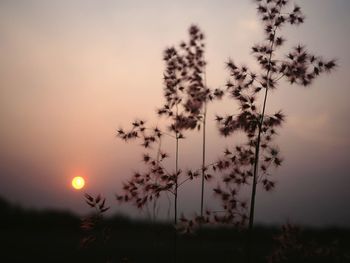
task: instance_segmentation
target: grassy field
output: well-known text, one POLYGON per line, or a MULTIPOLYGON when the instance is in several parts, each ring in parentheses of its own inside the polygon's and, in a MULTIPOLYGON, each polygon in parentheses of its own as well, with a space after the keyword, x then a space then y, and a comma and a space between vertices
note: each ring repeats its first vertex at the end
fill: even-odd
MULTIPOLYGON (((98 237, 96 241, 87 247, 81 247, 81 241, 86 235, 81 228, 81 218, 68 213, 53 211, 25 211, 10 205, 4 201, 0 201, 0 208, 1 217, 0 236, 1 255, 0 262, 141 262, 174 262, 174 229, 170 224, 160 223, 155 224, 143 221, 133 221, 121 216, 116 216, 103 221, 102 225, 109 228, 109 238, 105 241, 98 237)), ((243 262, 245 237, 245 233, 233 229, 212 227, 203 229, 191 235, 178 235, 177 246, 177 262, 243 262)), ((336 251, 340 258, 334 257, 314 260, 314 262, 346 262, 350 251, 350 229, 303 229, 303 239, 311 244, 327 247, 335 241, 336 251)), ((274 238, 281 231, 277 228, 260 227, 255 227, 255 244, 253 262, 267 262, 266 257, 271 254, 277 244, 274 238)), ((302 262, 291 260, 282 262, 302 262)), ((97 231, 96 236, 100 235, 101 231, 97 231)), ((313 262, 309 259, 305 262, 313 262)))

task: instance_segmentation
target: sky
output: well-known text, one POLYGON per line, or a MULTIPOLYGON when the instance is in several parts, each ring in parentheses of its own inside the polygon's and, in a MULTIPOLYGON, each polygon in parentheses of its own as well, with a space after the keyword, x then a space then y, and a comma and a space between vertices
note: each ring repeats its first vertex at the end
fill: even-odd
MULTIPOLYGON (((200 0, 188 1, 152 0, 148 1, 100 0, 47 1, 43 0, 1 0, 0 8, 0 196, 24 207, 40 209, 66 209, 84 214, 89 210, 83 199, 83 191, 94 194, 103 193, 114 212, 121 212, 140 217, 139 212, 127 205, 120 206, 114 199, 114 194, 120 190, 123 182, 131 176, 132 172, 142 168, 140 147, 135 143, 126 144, 115 137, 116 129, 127 126, 136 118, 145 119, 151 125, 156 125, 163 121, 156 118, 155 110, 163 103, 162 80, 164 65, 161 55, 164 49, 187 39, 187 29, 192 24, 198 25, 206 34, 207 82, 211 88, 223 87, 229 76, 224 64, 229 57, 254 69, 256 65, 250 51, 252 45, 262 40, 262 30, 253 1, 239 0, 200 0), (85 176, 87 183, 84 191, 73 190, 69 182, 75 174, 85 176)), ((275 171, 277 186, 273 192, 265 193, 259 189, 257 195, 256 222, 268 224, 282 224, 288 221, 313 226, 350 226, 350 175, 348 171, 350 142, 349 103, 350 39, 350 0, 303 0, 298 2, 306 16, 306 22, 298 27, 286 27, 282 33, 288 40, 286 47, 303 43, 312 51, 329 59, 336 58, 339 66, 333 74, 320 76, 309 89, 282 82, 278 90, 272 92, 267 110, 283 109, 288 119, 278 135, 278 144, 284 158, 283 166, 275 171)), ((233 111, 237 108, 230 99, 211 105, 208 109, 208 160, 215 160, 227 145, 235 144, 236 138, 219 138, 213 119, 216 113, 225 114, 233 111)), ((193 131, 181 145, 180 165, 184 169, 198 165, 200 161, 200 136, 193 131)), ((180 194, 180 211, 190 215, 199 210, 199 182, 194 182, 183 187, 180 194)), ((214 208, 216 204, 208 184, 206 191, 206 205, 214 208)), ((166 146, 172 155, 170 141, 166 146)))

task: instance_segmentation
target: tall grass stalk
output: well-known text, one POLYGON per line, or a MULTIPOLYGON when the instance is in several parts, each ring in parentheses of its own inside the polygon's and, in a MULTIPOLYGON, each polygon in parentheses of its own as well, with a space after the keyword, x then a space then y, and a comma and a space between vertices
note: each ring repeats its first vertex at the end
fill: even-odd
MULTIPOLYGON (((231 59, 227 64, 230 74, 230 79, 227 83, 227 89, 233 99, 237 101, 240 107, 240 111, 226 117, 216 117, 223 136, 228 136, 239 130, 246 134, 247 142, 238 146, 233 150, 226 150, 224 159, 220 164, 219 170, 231 169, 231 175, 222 177, 226 184, 233 182, 239 187, 248 184, 251 189, 250 204, 248 222, 248 233, 246 247, 247 258, 249 262, 252 249, 253 233, 257 187, 258 183, 262 184, 264 190, 271 191, 275 186, 275 181, 268 170, 272 166, 279 167, 282 162, 277 146, 272 143, 277 134, 277 128, 283 124, 285 117, 281 110, 271 115, 266 113, 268 96, 270 91, 278 88, 279 82, 282 78, 291 84, 297 84, 305 87, 310 86, 321 73, 330 72, 336 65, 334 60, 325 61, 322 57, 311 54, 304 46, 298 45, 285 55, 274 58, 278 55, 277 50, 287 41, 279 33, 282 27, 287 24, 294 25, 300 25, 305 21, 300 7, 296 5, 289 11, 289 0, 256 0, 257 9, 261 22, 264 27, 264 40, 260 43, 252 46, 252 52, 260 67, 260 72, 254 73, 245 66, 237 66, 231 59), (262 107, 256 104, 262 98, 262 107)), ((215 191, 223 198, 228 198, 236 195, 236 190, 233 195, 219 188, 215 191)))
MULTIPOLYGON (((175 138, 176 136, 175 149, 175 178, 174 197, 174 226, 176 226, 178 222, 177 210, 178 198, 178 182, 179 168, 178 164, 179 160, 179 134, 177 129, 176 128, 175 138)), ((176 263, 177 261, 177 244, 178 240, 176 228, 174 228, 174 246, 173 250, 174 256, 174 262, 176 263)), ((178 105, 176 105, 176 118, 178 118, 178 105)))
POLYGON ((203 114, 203 118, 202 137, 202 169, 201 194, 201 199, 200 212, 200 216, 203 217, 204 209, 204 192, 205 180, 206 160, 206 125, 207 107, 207 103, 205 102, 203 106, 204 109, 203 114))
MULTIPOLYGON (((269 80, 266 85, 263 102, 261 117, 258 126, 258 133, 255 150, 254 166, 253 171, 253 181, 250 202, 249 222, 248 229, 249 232, 248 237, 248 253, 250 256, 252 233, 254 222, 255 201, 256 195, 257 180, 259 171, 258 169, 259 163, 260 154, 261 135, 264 119, 267 102, 268 93, 270 86, 269 80)), ((267 79, 270 79, 271 63, 273 52, 271 52, 269 56, 268 60, 267 79)), ((274 48, 277 26, 276 26, 273 32, 271 43, 271 51, 275 50, 274 48)))
MULTIPOLYGON (((178 184, 179 166, 179 134, 178 130, 176 130, 175 135, 176 139, 175 146, 175 178, 174 197, 174 221, 175 227, 177 224, 177 220, 178 218, 177 213, 178 195, 178 184)), ((176 106, 176 118, 178 118, 178 106, 176 106)))
MULTIPOLYGON (((202 134, 202 168, 201 187, 201 197, 200 210, 200 214, 201 218, 203 218, 204 212, 204 200, 205 180, 206 160, 206 133, 207 105, 207 99, 206 99, 203 104, 203 115, 202 134)), ((206 68, 204 68, 204 87, 207 88, 206 72, 206 68)))

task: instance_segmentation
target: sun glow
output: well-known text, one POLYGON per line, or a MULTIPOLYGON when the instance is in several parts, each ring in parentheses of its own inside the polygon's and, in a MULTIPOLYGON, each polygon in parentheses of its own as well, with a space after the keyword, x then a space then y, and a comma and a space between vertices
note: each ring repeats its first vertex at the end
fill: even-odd
POLYGON ((85 181, 83 177, 78 176, 73 178, 71 183, 73 188, 78 190, 82 189, 85 185, 85 181))

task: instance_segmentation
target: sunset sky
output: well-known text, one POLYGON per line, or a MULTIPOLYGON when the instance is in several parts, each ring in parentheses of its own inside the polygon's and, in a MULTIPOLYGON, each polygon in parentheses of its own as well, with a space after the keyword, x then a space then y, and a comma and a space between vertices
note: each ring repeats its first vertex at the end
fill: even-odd
MULTIPOLYGON (((134 216, 139 214, 127 205, 120 207, 113 196, 133 172, 142 167, 140 147, 135 143, 126 144, 115 137, 116 129, 127 126, 136 118, 144 118, 151 126, 165 121, 157 120, 155 110, 163 103, 162 80, 164 65, 161 54, 166 47, 179 44, 181 40, 186 40, 188 27, 192 24, 198 25, 206 34, 207 81, 210 88, 224 87, 228 74, 224 64, 229 57, 254 69, 258 68, 249 48, 262 40, 262 27, 257 17, 254 2, 245 0, 151 0, 147 1, 125 0, 1 0, 0 5, 0 196, 24 207, 67 209, 81 213, 89 211, 83 199, 84 191, 94 194, 101 193, 106 196, 114 211, 121 211, 134 216), (82 192, 72 189, 70 180, 77 174, 86 178, 86 187, 82 192)), ((306 17, 305 23, 298 27, 287 26, 283 32, 288 41, 285 48, 302 43, 310 50, 329 59, 336 58, 339 66, 331 75, 323 75, 308 88, 282 83, 279 89, 272 92, 267 110, 283 109, 288 120, 279 132, 278 142, 285 162, 276 172, 277 188, 271 193, 257 192, 256 221, 263 223, 283 223, 287 221, 318 226, 331 225, 350 226, 350 153, 350 102, 349 74, 350 70, 350 0, 298 0, 306 17)), ((219 137, 213 120, 216 113, 232 113, 237 107, 232 100, 226 100, 208 107, 208 160, 215 160, 227 146, 236 142, 234 137, 223 139, 219 137)), ((198 166, 200 162, 200 138, 196 132, 187 134, 189 140, 182 143, 181 168, 198 166)), ((199 190, 197 182, 181 188, 180 209, 189 215, 199 209, 199 190)), ((206 196, 208 208, 216 204, 208 186, 206 196)), ((169 146, 168 151, 172 155, 173 148, 169 146)))

